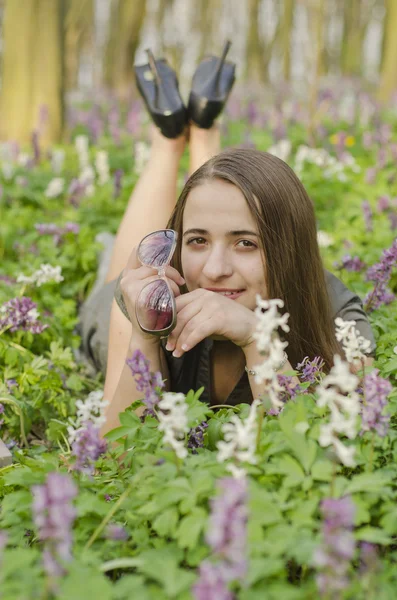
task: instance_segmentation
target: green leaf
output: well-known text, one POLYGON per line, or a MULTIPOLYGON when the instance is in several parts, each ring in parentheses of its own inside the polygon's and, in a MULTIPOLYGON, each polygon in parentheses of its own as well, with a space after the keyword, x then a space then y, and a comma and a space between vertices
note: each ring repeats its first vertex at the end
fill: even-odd
POLYGON ((195 507, 189 516, 184 517, 181 521, 177 531, 176 538, 179 547, 186 549, 193 549, 197 545, 200 535, 204 530, 207 524, 208 518, 207 512, 203 508, 195 507))
POLYGON ((80 377, 76 374, 72 373, 67 379, 65 384, 68 389, 79 392, 84 388, 83 384, 80 377))
POLYGON ((333 465, 331 461, 323 460, 317 460, 313 465, 311 471, 311 475, 315 481, 331 481, 333 470, 333 465))
POLYGON ((283 485, 287 487, 293 487, 301 484, 305 478, 305 474, 302 468, 296 459, 288 454, 284 454, 283 456, 277 458, 272 462, 270 472, 282 474, 286 476, 284 480, 283 485))
POLYGON ((190 588, 196 578, 196 574, 179 568, 178 564, 182 557, 180 553, 175 553, 175 547, 168 545, 164 549, 158 550, 150 550, 140 555, 141 563, 138 569, 148 577, 160 583, 169 598, 176 598, 184 591, 190 588))
POLYGON ((249 562, 249 568, 247 578, 247 585, 251 586, 265 578, 284 574, 285 570, 284 562, 282 559, 265 557, 266 558, 252 558, 249 562))
POLYGON ((152 527, 156 532, 159 536, 166 537, 174 537, 176 529, 178 522, 179 515, 177 509, 172 507, 161 512, 153 522, 152 527))
POLYGON ((363 473, 353 476, 352 480, 347 485, 345 489, 345 494, 352 494, 356 492, 371 492, 375 493, 384 492, 391 483, 391 478, 380 472, 374 472, 372 473, 363 473))
POLYGON ((356 540, 364 541, 377 544, 386 545, 392 544, 395 541, 389 536, 381 529, 373 527, 368 526, 357 530, 356 529, 355 536, 356 540))
POLYGON ((89 593, 94 597, 104 600, 112 600, 112 587, 108 579, 94 568, 83 565, 76 561, 74 561, 69 569, 69 573, 61 580, 57 594, 57 600, 69 600, 73 597, 73 600, 87 600, 87 582, 89 582, 89 593))

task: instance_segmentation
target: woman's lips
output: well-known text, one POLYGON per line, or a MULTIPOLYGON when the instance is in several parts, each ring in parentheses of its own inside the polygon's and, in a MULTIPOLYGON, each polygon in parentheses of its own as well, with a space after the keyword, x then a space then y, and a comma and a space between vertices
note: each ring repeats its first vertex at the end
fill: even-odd
POLYGON ((242 295, 245 290, 241 289, 242 290, 221 289, 209 288, 205 288, 208 290, 222 295, 233 300, 237 299, 238 297, 242 295))

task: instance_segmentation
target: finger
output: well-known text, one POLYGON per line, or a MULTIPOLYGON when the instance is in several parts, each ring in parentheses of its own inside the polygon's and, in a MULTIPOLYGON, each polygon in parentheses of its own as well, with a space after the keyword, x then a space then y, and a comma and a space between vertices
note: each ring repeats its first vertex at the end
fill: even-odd
POLYGON ((215 332, 217 327, 215 321, 212 316, 203 321, 201 316, 199 315, 190 320, 182 331, 178 339, 177 345, 173 353, 174 357, 178 358, 193 348, 204 339, 208 337, 215 332))
POLYGON ((178 299, 176 305, 178 313, 189 304, 196 299, 206 297, 215 293, 210 291, 200 288, 182 295, 178 299))
POLYGON ((186 326, 202 309, 202 304, 197 302, 193 302, 188 305, 182 310, 177 312, 177 322, 176 326, 172 332, 168 337, 166 348, 167 350, 171 351, 175 349, 180 335, 182 331, 186 326))
MULTIPOLYGON (((123 295, 127 294, 132 294, 136 292, 137 288, 140 290, 151 283, 159 280, 158 274, 153 274, 153 270, 147 267, 141 267, 141 268, 128 272, 120 281, 120 285, 123 295)), ((181 295, 180 289, 177 283, 171 279, 167 279, 166 281, 176 299, 181 295)))

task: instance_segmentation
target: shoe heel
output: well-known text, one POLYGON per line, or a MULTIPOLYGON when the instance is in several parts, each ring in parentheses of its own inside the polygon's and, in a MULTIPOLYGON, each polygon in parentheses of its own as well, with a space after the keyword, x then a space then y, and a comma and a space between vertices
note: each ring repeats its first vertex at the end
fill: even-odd
POLYGON ((202 128, 210 128, 217 116, 221 113, 229 95, 235 80, 235 64, 225 60, 231 45, 231 41, 226 41, 221 57, 210 56, 202 60, 197 69, 193 77, 187 112, 189 117, 193 123, 202 128))
POLYGON ((152 52, 148 48, 148 64, 135 67, 136 84, 155 125, 160 129, 163 135, 169 138, 175 138, 181 135, 187 123, 187 113, 178 89, 178 81, 174 70, 170 67, 165 59, 161 59, 155 60, 152 52))

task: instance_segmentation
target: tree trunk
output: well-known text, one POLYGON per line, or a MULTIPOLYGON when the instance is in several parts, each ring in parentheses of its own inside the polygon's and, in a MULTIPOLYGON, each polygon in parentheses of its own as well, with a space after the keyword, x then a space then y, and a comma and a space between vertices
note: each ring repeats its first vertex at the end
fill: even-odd
POLYGON ((133 68, 136 49, 138 45, 141 28, 146 14, 146 0, 118 0, 117 2, 113 1, 112 8, 109 38, 106 55, 106 62, 105 79, 107 84, 116 94, 121 100, 129 97, 134 82, 134 77, 133 68))
POLYGON ((248 10, 249 20, 247 40, 246 51, 246 80, 263 83, 267 81, 267 72, 264 55, 265 51, 264 44, 259 32, 259 13, 261 0, 248 0, 248 10))
POLYGON ((362 11, 361 0, 350 0, 344 3, 344 18, 341 63, 341 69, 343 74, 348 75, 360 75, 362 64, 362 48, 367 24, 362 17, 362 11))
POLYGON ((285 81, 289 81, 291 72, 291 44, 293 27, 294 9, 294 0, 284 0, 284 5, 283 20, 281 28, 283 55, 283 77, 285 81))
POLYGON ((65 68, 65 86, 67 90, 73 90, 77 88, 81 50, 93 41, 94 16, 94 7, 93 0, 69 0, 67 7, 65 23, 65 54, 64 58, 65 68))
POLYGON ((5 140, 13 139, 23 143, 30 139, 32 131, 37 128, 40 116, 45 108, 48 113, 46 125, 41 131, 41 141, 46 145, 60 139, 63 126, 63 83, 62 48, 63 44, 62 23, 64 4, 63 0, 7 0, 5 6, 3 29, 3 37, 4 45, 2 86, 0 102, 0 139, 5 140))
POLYGON ((380 80, 379 97, 380 101, 388 101, 391 97, 392 93, 397 89, 397 38, 396 34, 397 22, 397 3, 393 0, 388 0, 387 5, 387 11, 385 19, 386 35, 383 62, 380 80))

